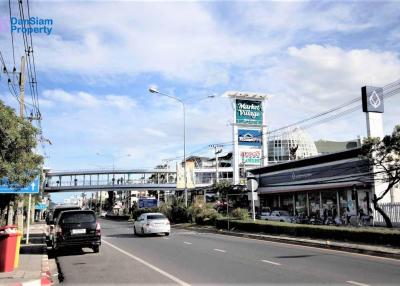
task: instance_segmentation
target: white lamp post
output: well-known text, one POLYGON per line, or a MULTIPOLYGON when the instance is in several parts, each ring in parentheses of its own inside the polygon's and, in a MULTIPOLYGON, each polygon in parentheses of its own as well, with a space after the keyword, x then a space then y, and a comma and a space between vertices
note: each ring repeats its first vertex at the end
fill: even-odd
POLYGON ((184 156, 183 154, 184 168, 184 191, 185 205, 187 208, 188 202, 187 191, 186 162, 186 110, 185 112, 186 107, 184 102, 180 99, 177 97, 169 95, 170 94, 163 93, 159 91, 154 87, 150 87, 148 92, 159 94, 168 97, 177 101, 181 103, 182 104, 183 112, 183 150, 184 156))

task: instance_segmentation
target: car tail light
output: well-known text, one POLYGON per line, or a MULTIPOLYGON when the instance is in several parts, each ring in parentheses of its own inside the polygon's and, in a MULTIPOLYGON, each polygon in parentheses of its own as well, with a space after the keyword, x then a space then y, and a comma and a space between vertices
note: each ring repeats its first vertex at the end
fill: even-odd
POLYGON ((96 235, 100 235, 101 233, 101 228, 100 223, 97 222, 96 225, 96 235))
POLYGON ((168 225, 170 225, 170 222, 167 220, 165 224, 168 225))

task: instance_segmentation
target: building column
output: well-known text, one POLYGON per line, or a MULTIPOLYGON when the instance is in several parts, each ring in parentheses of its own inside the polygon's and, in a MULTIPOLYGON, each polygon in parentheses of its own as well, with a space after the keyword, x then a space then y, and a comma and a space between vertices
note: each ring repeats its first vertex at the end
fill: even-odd
POLYGON ((337 198, 337 214, 339 218, 341 217, 340 210, 340 200, 339 191, 336 192, 337 198))
POLYGON ((309 200, 308 191, 306 194, 306 199, 307 213, 308 218, 310 215, 309 200))

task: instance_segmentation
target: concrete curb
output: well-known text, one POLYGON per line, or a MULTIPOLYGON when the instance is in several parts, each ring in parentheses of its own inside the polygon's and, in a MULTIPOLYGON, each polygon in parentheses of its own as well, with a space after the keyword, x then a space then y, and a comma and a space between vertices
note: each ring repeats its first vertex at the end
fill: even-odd
POLYGON ((212 233, 231 236, 260 240, 283 243, 327 249, 337 250, 346 252, 364 254, 374 256, 391 258, 400 260, 400 249, 390 249, 386 247, 371 245, 361 245, 335 241, 323 240, 315 240, 303 238, 285 237, 241 232, 224 230, 220 229, 220 230, 213 228, 197 226, 183 226, 175 225, 174 229, 179 229, 194 230, 200 232, 212 233))

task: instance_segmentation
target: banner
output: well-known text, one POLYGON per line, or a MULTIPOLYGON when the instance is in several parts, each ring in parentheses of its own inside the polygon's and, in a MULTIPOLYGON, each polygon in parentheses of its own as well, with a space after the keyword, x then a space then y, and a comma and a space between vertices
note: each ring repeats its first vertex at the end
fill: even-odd
POLYGON ((238 129, 238 144, 241 146, 246 146, 250 147, 259 148, 260 150, 262 143, 261 145, 262 139, 262 134, 261 130, 254 130, 238 129))
MULTIPOLYGON (((189 162, 186 162, 186 179, 187 183, 186 184, 186 188, 189 189, 195 188, 195 163, 191 161, 187 161, 189 162)), ((184 168, 181 164, 177 164, 177 189, 184 189, 185 187, 184 174, 184 168)))
POLYGON ((236 123, 244 124, 261 125, 263 124, 262 101, 246 100, 240 99, 236 99, 236 123))
POLYGON ((254 165, 260 165, 261 159, 261 149, 239 149, 240 163, 241 163, 247 166, 254 165))

